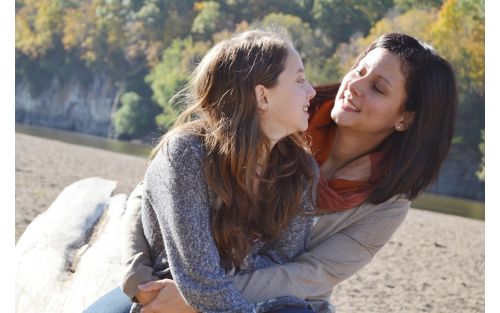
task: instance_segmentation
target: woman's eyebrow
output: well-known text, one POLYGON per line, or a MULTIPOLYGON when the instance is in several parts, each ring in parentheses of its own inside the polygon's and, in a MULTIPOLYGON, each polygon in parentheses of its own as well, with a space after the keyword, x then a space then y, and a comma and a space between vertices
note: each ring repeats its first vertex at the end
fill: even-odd
POLYGON ((379 75, 377 76, 379 77, 386 82, 389 86, 390 87, 392 88, 392 86, 389 80, 384 77, 385 76, 379 75))
MULTIPOLYGON (((388 79, 381 75, 378 75, 376 76, 384 80, 389 86, 390 87, 392 88, 392 85, 388 79)), ((368 66, 366 62, 364 61, 362 61, 358 64, 362 67, 368 68, 368 66)))

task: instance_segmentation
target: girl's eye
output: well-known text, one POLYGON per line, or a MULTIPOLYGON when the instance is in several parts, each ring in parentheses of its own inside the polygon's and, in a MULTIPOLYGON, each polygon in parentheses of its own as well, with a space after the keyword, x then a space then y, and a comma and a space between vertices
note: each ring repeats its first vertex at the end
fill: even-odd
POLYGON ((301 84, 304 84, 306 80, 302 78, 300 78, 300 80, 299 78, 297 82, 301 84))
POLYGON ((355 71, 357 75, 362 76, 362 70, 360 69, 356 69, 353 71, 355 71))

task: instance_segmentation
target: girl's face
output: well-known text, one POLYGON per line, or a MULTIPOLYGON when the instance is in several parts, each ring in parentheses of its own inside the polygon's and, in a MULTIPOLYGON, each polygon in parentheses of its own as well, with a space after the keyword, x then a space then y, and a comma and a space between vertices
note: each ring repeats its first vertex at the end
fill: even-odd
POLYGON ((343 79, 335 100, 335 105, 331 112, 331 117, 339 127, 350 129, 354 131, 383 139, 395 130, 404 131, 409 127, 410 119, 409 113, 405 112, 403 105, 406 98, 405 89, 405 77, 401 70, 401 63, 398 57, 392 54, 388 50, 381 48, 375 48, 366 55, 359 63, 357 67, 349 72, 343 79))
POLYGON ((277 84, 271 88, 266 88, 261 85, 256 87, 256 91, 260 109, 261 124, 266 135, 272 140, 278 140, 293 133, 306 130, 308 126, 308 121, 309 115, 307 112, 309 105, 309 101, 315 96, 316 92, 305 77, 304 67, 301 58, 295 49, 289 48, 287 57, 285 63, 285 68, 278 78, 277 84))

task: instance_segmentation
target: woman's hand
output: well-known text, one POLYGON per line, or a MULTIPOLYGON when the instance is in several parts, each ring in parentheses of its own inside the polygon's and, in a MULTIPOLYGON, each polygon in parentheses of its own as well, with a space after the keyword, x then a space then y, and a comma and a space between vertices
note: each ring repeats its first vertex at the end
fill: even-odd
POLYGON ((139 286, 140 293, 144 293, 150 295, 156 293, 155 298, 142 308, 141 313, 174 313, 178 312, 183 313, 195 313, 196 311, 187 304, 177 288, 177 287, 174 281, 169 279, 164 279, 160 280, 152 281, 139 286))

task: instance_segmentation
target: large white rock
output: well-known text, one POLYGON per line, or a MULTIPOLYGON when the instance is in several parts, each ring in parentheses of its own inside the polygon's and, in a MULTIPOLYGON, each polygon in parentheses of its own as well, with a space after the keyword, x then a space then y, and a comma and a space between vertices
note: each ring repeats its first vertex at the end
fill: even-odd
POLYGON ((125 209, 127 195, 121 194, 111 197, 112 193, 116 187, 116 182, 98 178, 87 178, 66 187, 46 212, 38 216, 27 228, 16 245, 16 252, 18 265, 16 277, 16 312, 28 313, 33 312, 39 313, 80 312, 105 293, 118 285, 120 272, 120 232, 122 217, 125 209))

